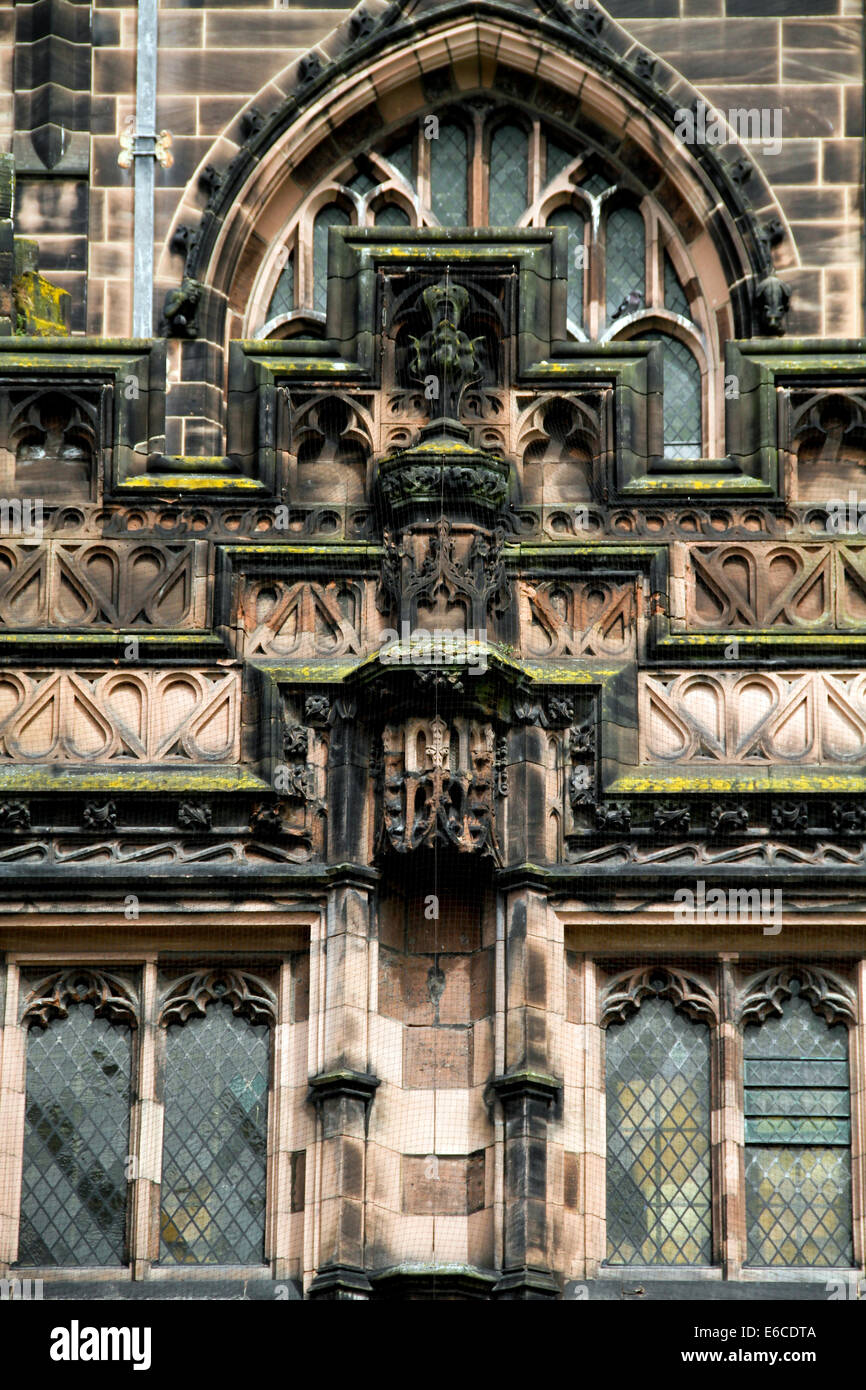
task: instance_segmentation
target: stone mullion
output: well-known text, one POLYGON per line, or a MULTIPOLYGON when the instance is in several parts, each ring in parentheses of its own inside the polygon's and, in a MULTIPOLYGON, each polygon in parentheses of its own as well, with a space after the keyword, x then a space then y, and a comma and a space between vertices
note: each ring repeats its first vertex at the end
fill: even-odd
POLYGON ((24 1130, 25 1125, 26 1029, 19 1025, 17 1017, 20 973, 17 964, 8 961, 6 975, 5 1014, 0 1042, 0 1273, 5 1274, 17 1257, 24 1130))
POLYGON ((309 1297, 331 1300, 369 1298, 371 1288, 364 1269, 367 1119, 378 1080, 367 1071, 370 958, 369 897, 365 888, 342 884, 331 891, 328 907, 325 949, 319 958, 320 980, 318 999, 323 1016, 320 1070, 310 1078, 310 1100, 315 1104, 319 1122, 316 1209, 318 1242, 316 1274, 309 1289, 309 1297))
POLYGON ((292 1056, 295 1031, 290 1020, 292 1015, 293 978, 291 960, 281 962, 278 989, 278 1009, 272 1037, 272 1079, 268 1118, 268 1159, 265 1258, 272 1262, 274 1279, 289 1277, 292 1201, 292 1105, 294 1097, 291 1085, 292 1056))
POLYGON ((852 1212, 854 1263, 862 1270, 866 1264, 866 959, 860 959, 856 969, 857 1011, 858 1023, 849 1029, 849 1058, 852 1114, 851 1133, 852 1212))
POLYGON ((605 1035, 599 1021, 598 974, 595 962, 585 957, 582 965, 579 996, 580 1024, 583 1046, 583 1145, 579 1157, 581 1168, 579 1203, 584 1218, 585 1274, 587 1278, 595 1277, 606 1255, 606 1104, 604 1062, 605 1035))
POLYGON ((140 1026, 133 1038, 133 1046, 137 1045, 136 1087, 131 1109, 130 1128, 129 1254, 133 1279, 142 1279, 148 1276, 151 1266, 159 1257, 159 1222, 164 1108, 162 1096, 158 1094, 158 987, 157 964, 152 960, 144 965, 141 979, 140 1026))
POLYGON ((733 958, 724 957, 721 964, 720 1020, 713 1039, 713 1065, 711 1112, 712 1172, 714 1248, 726 1279, 739 1279, 746 1256, 746 1242, 743 1053, 742 1031, 736 1019, 737 994, 733 958))

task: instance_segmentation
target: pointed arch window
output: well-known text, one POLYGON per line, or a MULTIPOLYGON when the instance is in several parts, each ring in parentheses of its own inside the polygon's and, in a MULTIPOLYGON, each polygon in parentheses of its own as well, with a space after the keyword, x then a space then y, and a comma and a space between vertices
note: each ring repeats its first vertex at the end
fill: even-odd
POLYGON ((126 1262, 127 1175, 135 1013, 131 997, 119 981, 89 970, 59 972, 50 979, 23 981, 30 985, 22 1021, 28 1031, 23 1158, 18 1264, 23 1267, 120 1266, 126 1262))
POLYGON ((320 210, 315 219, 313 237, 313 308, 318 313, 325 314, 327 307, 328 232, 331 226, 341 227, 350 225, 350 217, 338 204, 330 204, 320 210))
POLYGON ((606 312, 609 326, 618 318, 643 306, 646 298, 646 233, 644 220, 640 212, 631 207, 620 207, 612 210, 607 217, 605 235, 606 312), (629 296, 637 296, 630 304, 629 296))
POLYGON ((678 339, 659 332, 649 332, 642 335, 644 340, 661 342, 663 346, 663 391, 664 457, 671 459, 699 459, 702 451, 702 387, 700 367, 694 355, 686 345, 678 339))
POLYGON ((529 156, 527 131, 513 124, 501 125, 494 131, 491 142, 489 173, 489 214, 491 226, 514 226, 520 221, 528 201, 528 182, 529 156))
POLYGON ((778 1004, 775 1015, 744 1030, 747 1254, 748 1263, 761 1266, 848 1266, 853 1263, 850 1131, 850 1093, 847 1025, 840 1020, 829 1026, 802 991, 799 979, 790 980, 788 997, 778 1004))
POLYGON ((582 332, 584 325, 584 279, 586 220, 578 210, 568 204, 557 209, 548 216, 547 226, 563 226, 567 229, 568 247, 567 317, 569 329, 576 334, 582 332))
POLYGON ((260 1264, 264 1258, 267 1158, 267 1117, 271 1043, 270 1026, 275 1017, 275 999, 265 984, 246 975, 220 971, 186 977, 171 987, 161 1017, 166 1031, 165 1108, 160 1230, 160 1260, 167 1264, 260 1264))
POLYGON ((431 208, 439 224, 443 226, 462 226, 468 223, 468 144, 466 131, 457 123, 441 123, 438 130, 438 137, 429 141, 430 165, 431 208))
POLYGON ((669 983, 663 974, 642 983, 623 1022, 610 1022, 606 1035, 607 1153, 607 1201, 608 1263, 612 1265, 680 1265, 709 1264, 712 1257, 712 1213, 710 1123, 710 1033, 706 1024, 686 1016, 665 993, 669 983))

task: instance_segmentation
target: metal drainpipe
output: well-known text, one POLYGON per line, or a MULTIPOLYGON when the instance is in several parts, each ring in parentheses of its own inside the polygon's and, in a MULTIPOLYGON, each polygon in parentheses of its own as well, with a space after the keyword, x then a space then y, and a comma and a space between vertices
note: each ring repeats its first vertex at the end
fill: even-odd
POLYGON ((156 105, 158 0, 138 0, 138 20, 136 62, 136 113, 133 133, 121 139, 122 152, 118 162, 124 167, 134 166, 133 318, 132 333, 134 338, 151 338, 152 330, 155 161, 166 167, 173 163, 169 150, 171 135, 165 131, 156 134, 156 105))

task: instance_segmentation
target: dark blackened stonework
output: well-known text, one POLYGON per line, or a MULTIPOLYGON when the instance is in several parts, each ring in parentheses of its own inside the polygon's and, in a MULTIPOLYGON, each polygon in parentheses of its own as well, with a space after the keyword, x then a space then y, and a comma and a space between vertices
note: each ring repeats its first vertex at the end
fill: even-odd
POLYGON ((864 1128, 866 641, 866 344, 862 312, 861 20, 817 6, 734 3, 714 17, 681 18, 676 5, 366 2, 360 8, 160 7, 155 129, 135 127, 139 8, 41 0, 5 11, 8 125, 0 132, 0 1051, 0 1275, 51 1278, 59 1290, 269 1296, 335 1301, 617 1299, 638 1281, 649 1297, 819 1297, 857 1285, 866 1252, 864 1128), (154 257, 133 265, 136 171, 153 165, 154 257), (153 334, 131 338, 133 273, 153 309, 153 334), (86 1077, 89 1129, 77 1121, 86 1077))

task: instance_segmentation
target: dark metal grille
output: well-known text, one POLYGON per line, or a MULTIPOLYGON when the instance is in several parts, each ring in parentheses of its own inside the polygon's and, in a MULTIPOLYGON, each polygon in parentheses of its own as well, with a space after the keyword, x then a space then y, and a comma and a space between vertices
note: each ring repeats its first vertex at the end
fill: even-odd
POLYGON ((668 1000, 649 998, 625 1024, 608 1027, 606 1047, 607 1131, 607 1207, 608 1263, 613 1264, 707 1264, 712 1256, 710 1146, 710 1042, 708 1029, 677 1012, 668 1000))
POLYGON ((28 1033, 19 1264, 23 1266, 120 1266, 125 1260, 125 1232, 128 1183, 124 1164, 129 1151, 131 1029, 95 1016, 90 1004, 72 1005, 67 1018, 53 1021, 45 1031, 33 1026, 28 1033))
POLYGON ((749 1262, 760 1265, 840 1266, 852 1263, 850 1147, 850 1095, 847 1054, 848 1040, 845 1025, 829 1027, 800 994, 796 980, 792 997, 785 1003, 783 1015, 746 1030, 744 1043, 745 1077, 746 1200, 749 1262))
POLYGON ((635 209, 619 208, 611 212, 607 219, 605 260, 607 319, 609 327, 614 320, 617 311, 632 290, 640 295, 642 305, 645 299, 645 231, 643 219, 635 209))
POLYGON ((467 136, 461 127, 454 125, 439 125, 438 138, 430 141, 432 210, 441 226, 464 226, 468 220, 467 185, 467 136))
POLYGON ((161 1226, 161 1259, 170 1264, 255 1264, 263 1261, 267 1146, 267 1102, 270 1036, 267 1027, 256 1027, 230 1011, 230 1005, 214 1003, 203 1018, 192 1019, 182 1027, 169 1027, 166 1042, 165 1118, 161 1226))
POLYGON ((492 136, 489 173, 490 185, 490 226, 513 226, 518 223, 526 207, 528 176, 528 138, 526 132, 519 127, 507 125, 497 129, 492 136))

